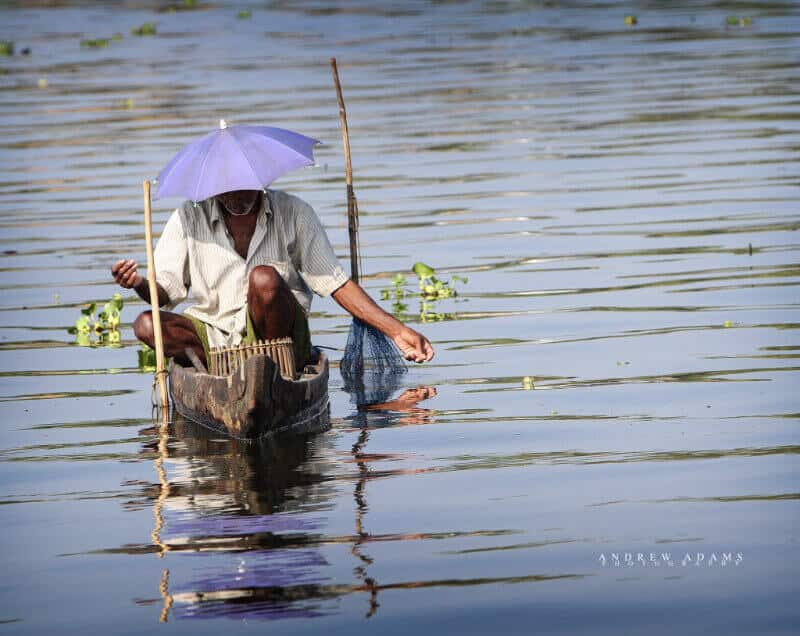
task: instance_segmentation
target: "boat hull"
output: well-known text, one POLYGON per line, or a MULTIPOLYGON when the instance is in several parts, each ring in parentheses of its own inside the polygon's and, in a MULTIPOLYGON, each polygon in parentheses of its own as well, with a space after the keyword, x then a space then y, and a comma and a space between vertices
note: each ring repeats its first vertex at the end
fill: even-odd
POLYGON ((243 365, 227 376, 212 375, 171 363, 169 374, 170 393, 176 410, 184 416, 202 425, 235 438, 254 439, 285 431, 308 432, 327 428, 329 424, 328 382, 329 366, 327 355, 315 348, 312 353, 314 360, 298 380, 289 380, 281 376, 278 366, 266 355, 256 355, 247 359, 243 365))

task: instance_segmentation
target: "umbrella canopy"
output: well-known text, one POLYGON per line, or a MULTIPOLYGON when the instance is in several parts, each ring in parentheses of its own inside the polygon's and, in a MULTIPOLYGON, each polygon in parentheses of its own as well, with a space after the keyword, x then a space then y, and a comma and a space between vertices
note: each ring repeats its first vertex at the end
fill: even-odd
POLYGON ((221 119, 220 128, 187 145, 174 156, 158 176, 156 198, 178 196, 197 202, 222 193, 237 190, 261 190, 282 175, 294 169, 314 164, 313 148, 320 141, 288 130, 273 127, 240 125, 229 126, 221 119))

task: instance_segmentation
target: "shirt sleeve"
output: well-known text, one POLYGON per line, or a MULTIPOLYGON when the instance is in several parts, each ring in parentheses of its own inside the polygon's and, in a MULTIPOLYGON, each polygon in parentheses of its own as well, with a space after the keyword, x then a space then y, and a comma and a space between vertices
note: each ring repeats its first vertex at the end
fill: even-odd
POLYGON ((326 233, 319 219, 311 206, 304 202, 300 202, 296 207, 297 253, 297 269, 303 279, 310 289, 320 296, 325 297, 330 295, 349 280, 336 257, 326 233))
POLYGON ((169 308, 176 306, 187 298, 189 285, 188 250, 186 237, 179 210, 175 210, 168 220, 154 250, 154 261, 156 272, 156 281, 167 293, 169 297, 169 308))

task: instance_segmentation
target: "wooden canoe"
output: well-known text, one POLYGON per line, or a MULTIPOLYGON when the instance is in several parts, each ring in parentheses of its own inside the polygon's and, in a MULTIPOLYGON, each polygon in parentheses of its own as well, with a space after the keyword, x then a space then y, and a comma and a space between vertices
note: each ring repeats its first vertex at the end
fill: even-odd
POLYGON ((229 375, 213 375, 171 362, 169 372, 169 387, 173 403, 177 411, 185 417, 216 431, 222 432, 234 438, 255 439, 281 432, 303 432, 327 428, 329 421, 328 379, 329 375, 329 363, 326 355, 317 348, 312 348, 312 361, 296 379, 292 380, 282 376, 277 366, 268 355, 253 355, 229 375))

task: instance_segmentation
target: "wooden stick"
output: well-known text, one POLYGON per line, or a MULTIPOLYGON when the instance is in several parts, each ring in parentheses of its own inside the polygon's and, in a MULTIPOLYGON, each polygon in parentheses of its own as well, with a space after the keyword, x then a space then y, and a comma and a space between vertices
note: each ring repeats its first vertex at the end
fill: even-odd
POLYGON ((152 229, 151 196, 149 180, 143 180, 144 200, 144 215, 146 247, 148 285, 151 303, 156 355, 156 377, 159 387, 162 407, 166 409, 169 405, 169 401, 166 380, 166 371, 164 367, 164 356, 163 335, 161 329, 160 313, 154 259, 152 229))
POLYGON ((332 57, 330 61, 338 101, 345 157, 348 227, 350 250, 351 278, 354 282, 359 283, 360 251, 358 236, 358 208, 352 182, 352 171, 349 136, 346 115, 346 111, 340 84, 336 59, 332 57))

